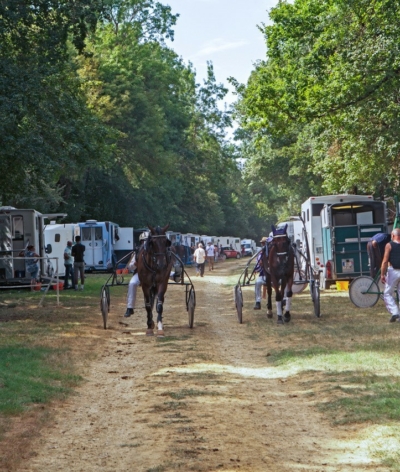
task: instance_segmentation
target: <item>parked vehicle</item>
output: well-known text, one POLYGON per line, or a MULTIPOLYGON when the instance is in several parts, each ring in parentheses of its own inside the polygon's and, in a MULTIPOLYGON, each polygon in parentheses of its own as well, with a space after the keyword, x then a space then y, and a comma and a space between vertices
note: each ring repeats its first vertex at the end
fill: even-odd
POLYGON ((241 258, 241 254, 240 251, 238 251, 229 247, 222 247, 221 255, 224 259, 223 255, 226 258, 234 258, 239 259, 241 258))
POLYGON ((186 234, 182 234, 182 244, 186 246, 193 247, 197 247, 197 244, 200 242, 201 238, 199 234, 188 233, 186 234))
POLYGON ((231 248, 241 253, 241 249, 240 238, 229 236, 220 236, 217 240, 218 246, 226 247, 231 248))
POLYGON ((85 258, 85 271, 99 271, 112 270, 117 261, 117 257, 115 253, 115 244, 119 239, 119 225, 110 221, 100 222, 96 220, 88 220, 83 223, 78 223, 80 230, 81 242, 85 247, 84 260, 85 258))
POLYGON ((123 259, 122 265, 125 266, 130 258, 123 258, 133 251, 134 247, 134 228, 130 227, 118 227, 118 238, 114 243, 114 248, 115 258, 117 262, 123 259))
MULTIPOLYGON (((372 196, 350 195, 335 195, 311 197, 302 204, 301 212, 306 232, 308 236, 311 264, 316 268, 321 270, 321 288, 327 288, 338 280, 350 280, 361 275, 369 275, 369 264, 366 246, 369 239, 375 234, 381 232, 387 232, 386 209, 386 203, 381 201, 375 201, 372 196)), ((304 248, 305 235, 303 230, 301 238, 304 248)))
POLYGON ((241 241, 241 247, 243 248, 242 255, 246 256, 251 257, 256 253, 256 247, 257 249, 256 243, 254 240, 248 239, 244 239, 242 240, 241 241))
POLYGON ((68 241, 74 241, 74 237, 79 233, 79 227, 77 223, 56 224, 56 221, 52 221, 44 227, 44 241, 45 253, 49 258, 46 271, 48 275, 57 274, 57 265, 58 267, 58 276, 65 276, 64 253, 68 241), (58 257, 58 265, 53 261, 53 257, 58 257))
MULTIPOLYGON (((0 284, 27 284, 31 282, 26 271, 25 262, 23 259, 15 259, 22 250, 23 250, 30 244, 34 246, 36 251, 39 256, 44 258, 46 254, 44 244, 44 228, 46 219, 50 220, 59 217, 64 217, 68 215, 64 214, 43 214, 33 209, 17 209, 13 207, 0 207, 0 284)), ((47 275, 48 270, 46 259, 40 259, 39 264, 40 272, 41 276, 47 275)))

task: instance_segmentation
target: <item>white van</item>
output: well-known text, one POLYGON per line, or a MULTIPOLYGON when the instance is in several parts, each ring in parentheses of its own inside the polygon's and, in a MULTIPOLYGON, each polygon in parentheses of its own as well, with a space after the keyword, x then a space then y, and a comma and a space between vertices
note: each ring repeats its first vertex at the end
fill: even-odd
POLYGON ((247 256, 252 257, 257 251, 257 246, 255 241, 250 239, 244 239, 242 240, 241 241, 241 246, 244 250, 244 256, 247 256))

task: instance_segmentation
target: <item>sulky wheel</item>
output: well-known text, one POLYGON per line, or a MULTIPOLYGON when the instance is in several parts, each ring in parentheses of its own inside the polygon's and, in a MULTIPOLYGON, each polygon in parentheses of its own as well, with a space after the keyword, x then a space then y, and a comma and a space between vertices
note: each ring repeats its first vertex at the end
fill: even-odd
POLYGON ((194 322, 194 313, 196 304, 195 293, 192 287, 189 292, 188 299, 187 307, 189 322, 189 328, 193 328, 194 322))
POLYGON ((304 291, 308 284, 308 282, 306 279, 305 273, 301 270, 302 271, 298 271, 297 268, 294 273, 293 280, 292 290, 293 294, 299 294, 304 291))
POLYGON ((107 323, 110 304, 110 300, 109 289, 107 286, 103 286, 101 290, 101 296, 100 303, 101 311, 103 319, 103 323, 104 329, 107 329, 107 323))
POLYGON ((360 308, 367 308, 372 307, 376 304, 379 299, 380 294, 380 290, 376 282, 371 277, 367 276, 361 276, 354 279, 351 283, 349 289, 349 293, 350 299, 354 305, 360 308))
POLYGON ((239 323, 242 324, 242 314, 243 302, 243 298, 242 291, 240 285, 236 285, 234 289, 234 299, 236 307, 238 319, 239 323))

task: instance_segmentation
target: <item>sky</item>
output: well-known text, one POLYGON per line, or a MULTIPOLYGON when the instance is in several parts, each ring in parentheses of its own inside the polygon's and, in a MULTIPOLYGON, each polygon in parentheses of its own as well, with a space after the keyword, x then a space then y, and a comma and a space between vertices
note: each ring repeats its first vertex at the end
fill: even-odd
POLYGON ((266 48, 263 35, 256 26, 264 23, 269 24, 268 11, 277 4, 279 0, 165 0, 160 2, 170 5, 174 14, 180 13, 175 29, 175 41, 168 44, 186 63, 190 61, 196 70, 197 82, 201 84, 206 75, 207 61, 212 61, 217 82, 225 85, 231 90, 225 100, 227 104, 234 102, 235 98, 226 78, 232 76, 241 83, 246 83, 248 79, 256 61, 266 57, 266 48))

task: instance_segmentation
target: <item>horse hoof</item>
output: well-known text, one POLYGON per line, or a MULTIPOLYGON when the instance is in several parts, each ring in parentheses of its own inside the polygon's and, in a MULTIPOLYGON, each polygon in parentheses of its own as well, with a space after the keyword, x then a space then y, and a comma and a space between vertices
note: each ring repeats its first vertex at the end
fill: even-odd
POLYGON ((147 329, 146 334, 146 336, 153 336, 154 334, 153 329, 147 329))
POLYGON ((164 330, 158 330, 157 332, 157 336, 159 337, 163 337, 165 336, 164 334, 164 330))
POLYGON ((290 312, 286 312, 284 315, 284 321, 286 322, 290 322, 291 318, 290 312))
POLYGON ((277 324, 279 325, 283 325, 284 323, 283 318, 282 320, 282 316, 278 316, 277 320, 277 324))
POLYGON ((273 314, 272 311, 267 311, 267 317, 268 319, 272 319, 273 318, 273 314))

